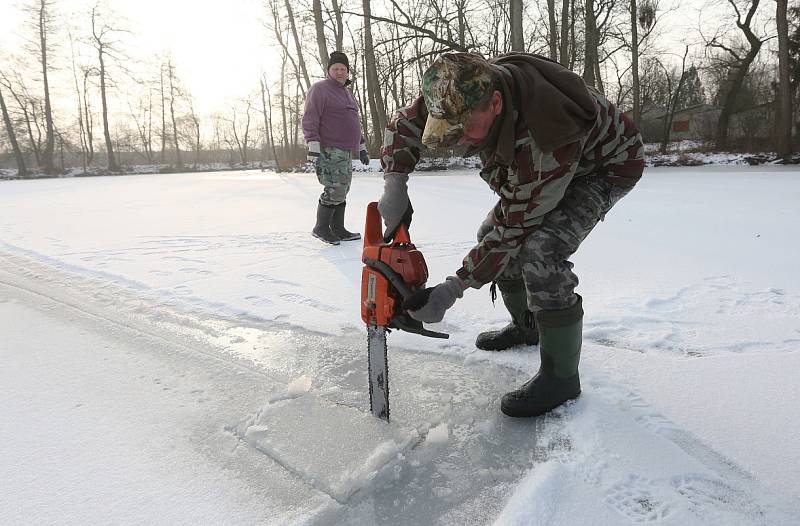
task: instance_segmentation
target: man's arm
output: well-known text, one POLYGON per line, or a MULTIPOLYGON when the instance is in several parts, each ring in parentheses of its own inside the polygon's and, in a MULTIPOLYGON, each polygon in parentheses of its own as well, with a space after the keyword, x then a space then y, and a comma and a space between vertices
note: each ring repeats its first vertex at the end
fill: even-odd
POLYGON ((420 152, 424 147, 420 141, 427 117, 427 111, 423 97, 419 96, 411 105, 398 111, 386 128, 381 153, 381 163, 384 170, 384 192, 378 203, 378 208, 386 226, 385 239, 391 239, 401 223, 409 225, 413 211, 407 192, 408 174, 414 170, 420 158, 420 152))
POLYGON ((421 142, 421 138, 427 118, 427 110, 423 97, 419 96, 410 106, 399 110, 387 126, 384 135, 384 139, 381 151, 381 163, 386 174, 392 173, 407 174, 413 171, 420 158, 420 151, 425 148, 421 142))
POLYGON ((307 94, 302 122, 302 126, 304 137, 308 147, 308 153, 307 158, 311 161, 316 161, 320 154, 320 136, 319 131, 320 121, 324 108, 324 98, 316 86, 312 86, 307 94))
POLYGON ((500 198, 494 212, 495 225, 466 256, 461 267, 456 274, 469 287, 478 288, 496 279, 510 260, 518 254, 524 240, 528 235, 540 227, 545 215, 556 207, 562 198, 577 169, 581 150, 581 142, 569 144, 550 153, 543 153, 531 140, 516 154, 517 172, 503 181, 494 174, 489 183, 498 183, 494 189, 500 198))

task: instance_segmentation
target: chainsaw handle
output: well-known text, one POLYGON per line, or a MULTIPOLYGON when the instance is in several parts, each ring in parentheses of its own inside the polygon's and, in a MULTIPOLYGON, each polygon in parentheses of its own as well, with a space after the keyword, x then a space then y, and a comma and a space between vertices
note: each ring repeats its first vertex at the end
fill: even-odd
POLYGON ((414 210, 409 199, 407 208, 399 224, 392 232, 387 231, 383 236, 383 240, 385 243, 389 243, 393 241, 400 243, 409 243, 411 242, 408 230, 411 222, 414 210))
POLYGON ((389 243, 393 241, 397 243, 409 243, 411 242, 409 233, 408 228, 405 224, 401 222, 392 234, 388 234, 384 238, 384 242, 389 243))

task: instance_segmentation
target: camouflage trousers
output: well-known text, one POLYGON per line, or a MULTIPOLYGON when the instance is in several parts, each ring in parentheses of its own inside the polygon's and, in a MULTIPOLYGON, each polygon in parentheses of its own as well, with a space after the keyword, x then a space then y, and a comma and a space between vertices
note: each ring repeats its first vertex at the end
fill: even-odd
POLYGON ((316 172, 319 182, 325 187, 319 199, 320 204, 335 206, 344 202, 351 186, 352 176, 351 151, 333 147, 322 147, 316 168, 316 172))
MULTIPOLYGON (((579 281, 568 258, 575 252, 586 237, 616 203, 630 191, 631 187, 616 186, 601 177, 585 176, 573 180, 568 186, 564 196, 556 208, 546 214, 540 228, 526 238, 518 255, 507 264, 497 280, 516 280, 523 279, 527 292, 528 309, 533 312, 541 310, 557 310, 571 307, 579 300, 574 291, 579 281)), ((491 229, 493 212, 491 212, 478 231, 479 240, 491 229)))

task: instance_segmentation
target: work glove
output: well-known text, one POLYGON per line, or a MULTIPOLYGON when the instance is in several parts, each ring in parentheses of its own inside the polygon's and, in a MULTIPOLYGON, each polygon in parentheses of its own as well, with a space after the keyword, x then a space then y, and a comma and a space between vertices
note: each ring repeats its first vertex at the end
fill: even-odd
POLYGON ((449 276, 442 284, 416 291, 411 297, 404 301, 403 307, 411 317, 419 321, 429 323, 435 323, 442 320, 447 309, 453 306, 457 299, 463 297, 463 293, 467 286, 459 277, 449 276))
POLYGON ((319 141, 308 141, 307 144, 308 149, 307 156, 307 160, 316 164, 318 164, 319 159, 321 150, 319 141))
POLYGON ((384 176, 384 191, 378 203, 378 210, 383 219, 386 229, 384 235, 384 241, 388 242, 392 240, 397 230, 401 224, 410 225, 413 210, 407 192, 407 186, 408 174, 393 172, 387 172, 384 176))
POLYGON ((359 155, 360 160, 363 165, 369 165, 370 161, 370 158, 367 149, 364 149, 360 150, 359 155))

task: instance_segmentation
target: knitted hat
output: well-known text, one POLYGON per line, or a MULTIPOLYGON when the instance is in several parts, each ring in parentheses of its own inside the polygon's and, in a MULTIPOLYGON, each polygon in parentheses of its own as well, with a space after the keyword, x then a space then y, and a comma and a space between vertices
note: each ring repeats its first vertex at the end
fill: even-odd
POLYGON ((333 51, 330 55, 327 67, 329 70, 331 66, 338 63, 345 65, 349 72, 349 60, 347 56, 343 53, 339 51, 333 51))

